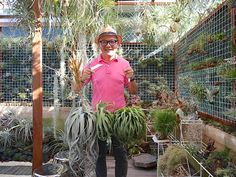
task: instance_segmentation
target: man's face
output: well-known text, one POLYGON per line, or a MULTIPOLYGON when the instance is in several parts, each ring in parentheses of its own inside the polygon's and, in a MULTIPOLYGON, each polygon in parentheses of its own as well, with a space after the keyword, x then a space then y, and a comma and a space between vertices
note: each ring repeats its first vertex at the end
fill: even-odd
POLYGON ((115 55, 119 45, 117 40, 116 36, 112 36, 106 35, 108 36, 103 35, 105 36, 101 36, 99 40, 99 46, 103 55, 113 56, 115 55))

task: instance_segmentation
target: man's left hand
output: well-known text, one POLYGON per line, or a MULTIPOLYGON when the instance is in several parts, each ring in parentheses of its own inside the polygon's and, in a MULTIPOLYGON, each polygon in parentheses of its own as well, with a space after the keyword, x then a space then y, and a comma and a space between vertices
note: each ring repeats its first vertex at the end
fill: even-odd
POLYGON ((126 77, 128 78, 132 78, 133 77, 133 73, 134 73, 133 69, 131 67, 124 70, 124 72, 126 77))

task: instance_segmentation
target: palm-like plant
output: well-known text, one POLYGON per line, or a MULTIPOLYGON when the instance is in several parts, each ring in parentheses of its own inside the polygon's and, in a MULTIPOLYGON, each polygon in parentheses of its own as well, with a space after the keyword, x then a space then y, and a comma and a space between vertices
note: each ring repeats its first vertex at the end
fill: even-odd
POLYGON ((173 131, 177 124, 176 117, 176 115, 174 111, 169 109, 160 109, 162 110, 156 109, 158 110, 154 110, 151 114, 151 118, 152 117, 154 123, 153 124, 153 128, 160 134, 160 138, 167 138, 168 135, 173 132, 173 131))

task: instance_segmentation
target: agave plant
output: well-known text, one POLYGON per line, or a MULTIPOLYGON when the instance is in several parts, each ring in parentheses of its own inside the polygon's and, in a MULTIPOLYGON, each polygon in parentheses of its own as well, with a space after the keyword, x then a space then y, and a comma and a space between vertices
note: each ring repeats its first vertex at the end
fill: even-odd
POLYGON ((81 107, 73 108, 70 113, 65 123, 65 131, 69 148, 69 158, 70 166, 73 172, 78 176, 82 176, 91 172, 95 169, 95 164, 97 156, 96 141, 96 124, 95 120, 96 118, 93 112, 91 107, 85 104, 81 107))
POLYGON ((143 111, 140 108, 136 107, 125 107, 120 109, 115 112, 114 126, 113 127, 114 135, 122 142, 126 144, 132 143, 133 142, 138 141, 144 137, 146 130, 146 126, 145 115, 143 111))

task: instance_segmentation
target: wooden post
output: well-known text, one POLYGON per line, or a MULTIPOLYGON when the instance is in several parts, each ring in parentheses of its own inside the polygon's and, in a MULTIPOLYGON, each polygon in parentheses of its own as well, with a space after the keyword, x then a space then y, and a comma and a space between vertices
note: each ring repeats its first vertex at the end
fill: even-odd
POLYGON ((32 171, 41 166, 42 165, 43 153, 43 123, 42 118, 43 114, 42 99, 42 25, 41 21, 42 17, 42 0, 35 0, 33 6, 35 17, 36 22, 35 23, 35 32, 34 37, 32 43, 33 43, 32 54, 33 58, 32 65, 32 79, 33 99, 33 162, 32 171))
MULTIPOLYGON (((3 68, 0 68, 0 102, 2 101, 3 97, 3 95, 2 96, 1 93, 3 94, 3 84, 2 85, 3 81, 3 71, 2 73, 3 68)), ((0 50, 0 64, 3 64, 4 66, 3 56, 3 52, 1 47, 0 50)), ((2 28, 0 25, 0 35, 2 32, 2 28)))

